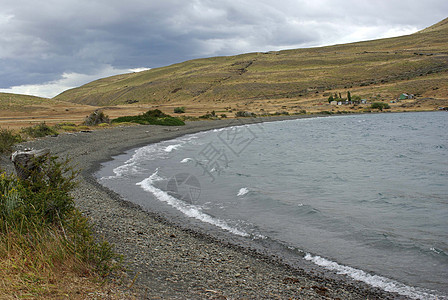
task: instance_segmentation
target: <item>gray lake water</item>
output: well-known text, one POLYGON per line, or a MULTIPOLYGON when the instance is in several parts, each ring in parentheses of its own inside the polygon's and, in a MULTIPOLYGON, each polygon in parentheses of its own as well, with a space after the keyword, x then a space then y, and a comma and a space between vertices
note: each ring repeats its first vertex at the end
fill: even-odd
MULTIPOLYGON (((187 227, 201 228, 206 232, 262 245, 266 248, 282 249, 298 261, 307 262, 380 288, 417 299, 446 299, 448 293, 448 113, 444 112, 360 115, 293 120, 233 127, 194 134, 132 150, 105 164, 97 174, 99 182, 145 209, 158 213, 187 227)), ((229 120, 229 124, 238 125, 238 121, 229 120)))

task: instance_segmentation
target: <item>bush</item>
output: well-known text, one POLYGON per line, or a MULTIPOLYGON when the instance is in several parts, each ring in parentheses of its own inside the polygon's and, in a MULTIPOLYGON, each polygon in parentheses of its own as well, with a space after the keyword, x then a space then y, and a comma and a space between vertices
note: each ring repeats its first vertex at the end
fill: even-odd
POLYGON ((108 116, 104 114, 101 110, 96 110, 93 112, 88 116, 86 118, 83 124, 89 126, 95 126, 102 123, 110 123, 110 120, 108 116))
POLYGON ((64 123, 59 123, 55 125, 54 126, 55 129, 61 129, 63 126, 76 127, 77 125, 73 123, 67 122, 62 122, 64 123))
POLYGON ((150 110, 141 115, 133 116, 126 116, 117 118, 112 120, 112 123, 119 123, 130 122, 139 124, 144 125, 158 125, 173 126, 177 126, 186 125, 183 121, 178 118, 170 116, 164 113, 157 109, 153 110, 150 110))
POLYGON ((175 108, 174 109, 174 113, 181 114, 181 113, 185 113, 185 107, 177 107, 175 108))
POLYGON ((289 112, 285 111, 278 111, 274 113, 271 115, 278 116, 285 115, 289 115, 289 112))
POLYGON ((391 106, 387 103, 383 102, 375 102, 371 104, 371 108, 374 109, 379 109, 381 111, 384 109, 389 109, 390 107, 391 106))
MULTIPOLYGON (((56 156, 47 156, 37 167, 26 180, 20 180, 15 176, 0 172, 0 239, 2 243, 4 239, 11 241, 9 234, 13 233, 14 241, 21 241, 16 245, 22 253, 34 253, 35 249, 39 250, 37 254, 42 254, 41 260, 49 260, 52 266, 52 259, 69 256, 76 260, 81 259, 83 265, 87 264, 92 265, 101 274, 105 275, 116 266, 114 259, 119 257, 113 253, 112 248, 107 242, 97 243, 94 238, 92 229, 87 220, 74 206, 74 202, 71 193, 76 184, 75 179, 77 172, 70 167, 68 159, 60 161, 56 156), (40 253, 48 246, 48 237, 57 244, 57 249, 49 249, 57 252, 57 257, 46 257, 51 253, 40 253)), ((5 255, 1 253, 10 250, 0 251, 0 256, 5 255)), ((31 259, 35 259, 33 254, 31 259)))
POLYGON ((15 134, 12 130, 0 128, 0 153, 8 153, 12 151, 13 146, 17 143, 21 142, 22 140, 21 136, 19 134, 15 134))
POLYGON ((357 102, 357 103, 361 102, 361 96, 357 95, 355 95, 352 97, 352 101, 357 102))
POLYGON ((200 119, 213 119, 215 118, 212 114, 208 113, 205 114, 198 117, 200 119))
POLYGON ((256 117, 256 114, 251 112, 245 111, 239 111, 235 113, 235 117, 256 117))
POLYGON ((46 137, 44 136, 53 135, 58 135, 58 132, 49 126, 44 123, 40 123, 40 124, 32 126, 33 127, 26 127, 21 130, 23 133, 33 138, 46 137))
POLYGON ((32 226, 41 226, 51 224, 58 224, 73 210, 74 204, 70 193, 75 185, 74 179, 77 173, 73 169, 68 166, 68 159, 61 162, 57 161, 57 157, 50 157, 46 156, 41 162, 37 162, 37 167, 32 170, 27 180, 18 180, 16 176, 11 175, 1 174, 0 183, 1 200, 0 203, 0 216, 1 224, 6 225, 21 224, 25 229, 27 224, 32 224, 32 226))

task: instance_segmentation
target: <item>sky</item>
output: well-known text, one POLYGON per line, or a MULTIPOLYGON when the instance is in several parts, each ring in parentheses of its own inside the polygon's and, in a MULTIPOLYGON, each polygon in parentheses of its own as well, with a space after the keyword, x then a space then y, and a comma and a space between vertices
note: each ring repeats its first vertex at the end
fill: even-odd
POLYGON ((344 43, 410 34, 434 24, 448 17, 448 1, 444 0, 222 0, 21 0, 0 0, 0 92, 8 92, 33 95, 51 98, 65 90, 108 76, 145 70, 197 58, 320 46, 344 43))

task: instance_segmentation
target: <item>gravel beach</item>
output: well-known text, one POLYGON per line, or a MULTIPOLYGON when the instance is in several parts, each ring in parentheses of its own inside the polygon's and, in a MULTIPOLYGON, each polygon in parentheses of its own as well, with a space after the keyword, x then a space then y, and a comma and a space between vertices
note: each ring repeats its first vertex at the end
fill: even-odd
MULTIPOLYGON (((91 221, 98 236, 112 243, 116 252, 123 255, 128 278, 136 280, 130 290, 141 299, 256 299, 261 298, 282 299, 391 299, 399 296, 371 288, 366 285, 336 276, 327 276, 319 272, 313 272, 293 268, 274 258, 240 246, 231 245, 220 240, 171 223, 162 216, 147 212, 124 200, 118 195, 98 184, 91 174, 98 169, 100 163, 108 160, 126 150, 195 132, 234 125, 236 121, 228 120, 189 122, 185 126, 177 127, 151 126, 128 126, 48 137, 19 145, 36 149, 49 148, 52 154, 70 158, 74 166, 82 170, 79 180, 80 184, 74 192, 76 205, 91 221)), ((245 119, 241 122, 247 123, 282 120, 289 117, 245 119)))

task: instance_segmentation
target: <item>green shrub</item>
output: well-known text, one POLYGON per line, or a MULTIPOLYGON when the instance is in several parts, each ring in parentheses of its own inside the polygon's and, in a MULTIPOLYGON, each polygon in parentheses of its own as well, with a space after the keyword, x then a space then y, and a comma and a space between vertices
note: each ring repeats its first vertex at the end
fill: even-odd
POLYGON ((30 127, 26 127, 21 130, 23 133, 33 138, 46 137, 44 136, 53 135, 58 135, 58 132, 49 126, 44 123, 41 123, 30 127))
POLYGON ((1 128, 0 129, 0 153, 6 153, 11 152, 14 145, 15 144, 21 142, 22 140, 21 136, 19 134, 15 134, 12 130, 1 128))
POLYGON ((384 109, 389 109, 390 107, 391 106, 387 103, 383 102, 375 102, 371 104, 371 108, 374 109, 379 109, 381 111, 384 109))
POLYGON ((95 110, 95 111, 90 114, 90 115, 86 117, 84 122, 83 123, 84 125, 91 126, 95 126, 102 123, 110 123, 110 120, 108 116, 104 114, 101 110, 95 110))
POLYGON ((32 251, 32 249, 45 249, 48 236, 53 236, 63 240, 58 245, 58 252, 60 256, 71 255, 94 267, 101 274, 105 275, 117 266, 115 259, 119 258, 112 250, 111 246, 107 242, 97 243, 94 238, 92 228, 88 221, 74 206, 74 202, 71 193, 76 184, 75 179, 77 172, 70 167, 68 159, 60 161, 56 156, 48 156, 36 167, 27 180, 20 180, 14 175, 9 175, 0 171, 0 239, 6 238, 12 232, 19 238, 22 251, 32 251))
POLYGON ((28 179, 24 180, 20 180, 13 175, 1 174, 0 183, 0 219, 3 225, 8 224, 10 225, 19 224, 25 229, 30 223, 33 226, 42 226, 46 224, 56 224, 64 220, 69 213, 73 210, 74 204, 70 192, 76 184, 74 180, 76 173, 73 169, 68 166, 68 161, 58 161, 56 157, 45 157, 42 161, 37 163, 37 167, 32 170, 28 179))
POLYGON ((145 125, 156 125, 173 126, 177 126, 186 125, 183 121, 178 118, 170 116, 164 113, 157 109, 153 110, 150 110, 141 115, 133 116, 126 116, 117 118, 112 120, 112 123, 119 123, 130 122, 145 125))
POLYGON ((164 113, 160 110, 158 109, 154 109, 156 110, 149 110, 142 115, 149 118, 157 118, 168 117, 170 116, 164 113))
POLYGON ((174 109, 174 113, 181 114, 181 113, 185 113, 185 107, 177 107, 175 108, 174 109))

